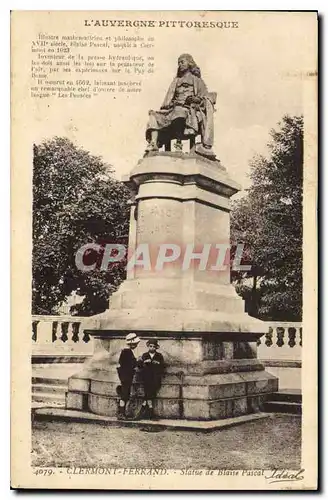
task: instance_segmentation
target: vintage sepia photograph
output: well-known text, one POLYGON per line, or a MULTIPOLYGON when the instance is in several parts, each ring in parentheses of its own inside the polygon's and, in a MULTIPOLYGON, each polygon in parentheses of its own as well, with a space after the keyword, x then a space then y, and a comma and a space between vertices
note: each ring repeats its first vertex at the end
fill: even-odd
POLYGON ((13 488, 136 490, 313 490, 317 488, 317 216, 317 49, 318 17, 315 11, 244 12, 235 11, 11 11, 12 164, 12 246, 13 280, 12 351, 12 448, 11 471, 13 488))

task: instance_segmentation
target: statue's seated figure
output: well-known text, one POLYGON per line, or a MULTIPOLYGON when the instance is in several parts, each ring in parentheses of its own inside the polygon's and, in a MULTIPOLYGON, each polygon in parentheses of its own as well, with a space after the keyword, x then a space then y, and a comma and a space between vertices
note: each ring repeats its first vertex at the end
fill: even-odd
POLYGON ((216 93, 210 93, 201 77, 201 72, 190 54, 182 54, 178 60, 178 67, 177 76, 173 81, 170 86, 162 106, 159 111, 149 110, 149 119, 146 131, 146 137, 148 144, 146 151, 158 151, 159 147, 165 146, 165 150, 170 150, 170 143, 172 139, 176 139, 175 148, 178 151, 182 151, 182 140, 190 138, 191 151, 195 148, 195 139, 197 135, 201 134, 201 145, 197 148, 197 152, 206 156, 213 157, 215 156, 212 149, 214 132, 213 121, 213 115, 216 98, 216 93))

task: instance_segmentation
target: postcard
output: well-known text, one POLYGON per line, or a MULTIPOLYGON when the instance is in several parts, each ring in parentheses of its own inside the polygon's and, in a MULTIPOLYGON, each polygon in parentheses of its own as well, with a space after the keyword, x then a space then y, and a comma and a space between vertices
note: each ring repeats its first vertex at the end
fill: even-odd
POLYGON ((11 223, 12 227, 11 486, 18 489, 170 490, 313 490, 318 486, 317 442, 317 152, 318 14, 313 11, 11 11, 11 124, 12 148, 11 223))

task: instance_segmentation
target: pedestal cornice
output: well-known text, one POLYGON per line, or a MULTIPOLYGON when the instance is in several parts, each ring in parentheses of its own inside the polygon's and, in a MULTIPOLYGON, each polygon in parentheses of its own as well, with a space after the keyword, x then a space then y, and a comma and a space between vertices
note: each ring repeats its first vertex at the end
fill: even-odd
POLYGON ((155 182, 163 182, 184 186, 193 185, 205 191, 217 194, 224 197, 229 198, 241 190, 240 185, 231 179, 228 175, 226 170, 219 161, 210 161, 196 155, 172 153, 160 154, 148 156, 140 160, 134 169, 122 179, 136 194, 140 185, 155 182))

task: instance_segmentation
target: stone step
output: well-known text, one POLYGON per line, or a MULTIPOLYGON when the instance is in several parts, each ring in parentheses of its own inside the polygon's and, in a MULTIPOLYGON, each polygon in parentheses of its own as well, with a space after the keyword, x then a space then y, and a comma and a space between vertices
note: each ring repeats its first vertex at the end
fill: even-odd
POLYGON ((41 392, 32 392, 32 403, 43 403, 48 406, 65 406, 65 392, 61 393, 51 393, 41 392))
POLYGON ((265 413, 255 413, 236 417, 210 421, 190 420, 169 419, 149 420, 118 420, 114 417, 103 416, 88 412, 71 410, 56 408, 44 408, 35 410, 33 415, 35 420, 82 422, 98 423, 104 425, 119 427, 134 427, 149 431, 162 430, 208 432, 219 430, 261 419, 270 418, 270 415, 265 413))
POLYGON ((296 390, 290 389, 284 389, 270 395, 270 402, 277 402, 275 401, 284 402, 289 402, 302 403, 302 394, 300 390, 294 389, 296 390))
POLYGON ((32 392, 35 393, 46 393, 51 394, 49 393, 64 394, 67 390, 67 385, 63 385, 46 383, 34 383, 32 386, 32 392))
POLYGON ((52 381, 49 383, 55 383, 54 380, 58 381, 59 385, 65 383, 63 384, 67 384, 68 378, 75 374, 81 370, 81 364, 59 363, 55 363, 51 364, 32 364, 32 382, 38 382, 42 383, 46 380, 52 381))
POLYGON ((65 404, 62 400, 54 401, 47 400, 45 401, 33 401, 33 399, 32 398, 31 408, 33 412, 37 409, 43 409, 47 408, 58 409, 65 409, 65 404))
POLYGON ((66 389, 68 385, 68 379, 65 377, 62 378, 58 377, 53 377, 45 376, 47 377, 39 376, 32 376, 32 385, 40 384, 44 384, 54 386, 52 385, 64 386, 66 389))
POLYGON ((271 400, 264 403, 263 408, 264 412, 281 413, 298 414, 302 414, 302 406, 301 404, 297 402, 281 401, 271 401, 271 400))

